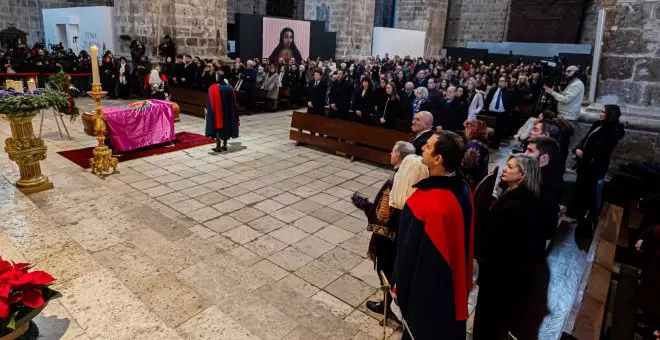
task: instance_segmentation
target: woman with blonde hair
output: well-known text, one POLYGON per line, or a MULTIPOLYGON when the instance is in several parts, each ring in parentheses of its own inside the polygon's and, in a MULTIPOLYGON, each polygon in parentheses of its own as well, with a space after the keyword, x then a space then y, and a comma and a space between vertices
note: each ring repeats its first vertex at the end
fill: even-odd
POLYGON ((538 223, 535 216, 539 210, 539 201, 541 174, 538 161, 534 158, 519 154, 510 156, 503 170, 501 178, 507 189, 495 202, 489 211, 483 237, 480 246, 482 255, 479 265, 479 293, 475 315, 473 338, 477 340, 482 339, 506 339, 509 333, 516 335, 515 325, 524 315, 526 295, 532 285, 530 281, 535 270, 538 251, 538 223))

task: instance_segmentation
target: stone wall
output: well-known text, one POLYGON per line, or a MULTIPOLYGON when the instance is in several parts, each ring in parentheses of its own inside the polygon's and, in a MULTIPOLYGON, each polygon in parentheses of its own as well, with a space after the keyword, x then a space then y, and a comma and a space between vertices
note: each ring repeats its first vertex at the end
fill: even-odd
MULTIPOLYGON (((609 21, 606 25, 606 31, 599 78, 598 95, 598 101, 602 103, 614 103, 631 107, 643 107, 657 109, 660 105, 660 0, 647 1, 631 0, 618 0, 615 7, 611 6, 609 21)), ((660 111, 655 115, 660 118, 660 111)))
MULTIPOLYGON (((153 0, 149 1, 137 0, 115 0, 115 8, 117 28, 120 34, 127 34, 134 39, 138 39, 148 47, 148 54, 152 56, 157 55, 157 47, 164 35, 169 34, 177 45, 177 53, 198 56, 205 58, 218 58, 226 56, 227 48, 227 0, 188 0, 184 2, 173 0, 153 0)), ((125 43, 122 52, 127 53, 125 43)))
POLYGON ((240 13, 266 15, 266 0, 253 0, 249 1, 241 0, 227 0, 227 23, 235 23, 235 13, 240 13))
POLYGON ((305 3, 305 20, 314 20, 327 21, 327 30, 337 33, 336 49, 335 56, 339 59, 352 59, 361 56, 367 56, 371 54, 372 40, 374 21, 375 0, 358 0, 354 1, 346 0, 307 0, 305 3))
MULTIPOLYGON (((44 42, 44 30, 41 17, 41 13, 36 0, 4 0, 0 2, 0 30, 13 26, 28 33, 27 41, 30 46, 38 42, 44 42)), ((113 6, 113 0, 42 0, 42 9, 93 6, 113 6)))
POLYGON ((510 0, 449 0, 449 7, 447 20, 446 37, 444 45, 451 47, 466 47, 467 41, 477 41, 502 42, 506 35, 510 0))
POLYGON ((422 31, 426 32, 424 56, 439 56, 443 47, 447 17, 448 0, 400 0, 396 2, 396 18, 395 27, 402 29, 422 31))

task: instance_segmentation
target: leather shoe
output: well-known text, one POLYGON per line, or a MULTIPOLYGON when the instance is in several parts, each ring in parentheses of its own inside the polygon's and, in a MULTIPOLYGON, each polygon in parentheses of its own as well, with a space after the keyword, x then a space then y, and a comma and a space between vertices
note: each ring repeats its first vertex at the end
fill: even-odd
POLYGON ((384 305, 383 301, 376 302, 374 301, 367 301, 366 306, 368 309, 375 313, 379 314, 383 314, 384 312, 384 305))

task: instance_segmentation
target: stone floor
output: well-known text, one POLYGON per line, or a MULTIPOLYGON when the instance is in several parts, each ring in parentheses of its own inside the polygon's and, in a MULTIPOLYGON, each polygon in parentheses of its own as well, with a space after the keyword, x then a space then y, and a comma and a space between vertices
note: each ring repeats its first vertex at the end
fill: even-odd
MULTIPOLYGON (((372 198, 392 170, 305 147, 297 147, 288 137, 291 111, 241 117, 240 138, 230 143, 229 153, 215 154, 209 145, 121 163, 120 173, 101 180, 55 152, 96 145, 94 138, 84 135, 81 120, 66 123, 72 139, 62 138, 51 114, 46 114, 42 131, 48 147, 48 156, 41 167, 54 183, 56 189, 24 197, 12 184, 18 177, 18 170, 4 152, 0 157, 0 255, 15 261, 28 261, 58 278, 55 287, 64 296, 50 303, 38 319, 42 339, 383 339, 383 328, 378 325, 379 316, 367 311, 365 301, 382 297, 372 263, 365 257, 368 240, 364 214, 353 207, 349 198, 355 190, 372 198)), ((203 133, 203 119, 183 115, 175 130, 203 133)), ((0 120, 0 139, 9 137, 9 124, 0 120)), ((400 339, 401 333, 387 328, 388 339, 400 339)), ((87 111, 93 103, 81 98, 78 106, 87 111)), ((469 303, 471 313, 477 298, 474 290, 469 303)), ((122 105, 122 101, 105 101, 104 106, 122 105)), ((37 116, 34 130, 40 128, 37 116)), ((467 326, 471 332, 472 316, 467 326)))

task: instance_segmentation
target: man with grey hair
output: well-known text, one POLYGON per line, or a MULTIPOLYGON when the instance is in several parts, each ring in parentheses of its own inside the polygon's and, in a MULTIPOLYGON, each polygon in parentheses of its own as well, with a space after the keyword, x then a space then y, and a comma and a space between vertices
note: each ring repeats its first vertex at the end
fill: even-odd
POLYGON ((402 105, 401 107, 402 111, 402 115, 406 115, 406 117, 412 117, 412 104, 415 98, 414 89, 414 85, 411 81, 404 84, 404 93, 400 94, 400 102, 402 105))
POLYGON ((435 118, 435 125, 442 127, 443 130, 455 131, 462 128, 464 122, 467 117, 467 111, 462 110, 462 106, 456 98, 457 88, 454 86, 449 86, 445 93, 445 100, 440 106, 437 111, 437 115, 435 118))
MULTIPOLYGON (((352 201, 355 206, 365 212, 368 220, 367 230, 372 233, 367 253, 368 257, 374 261, 377 273, 383 272, 387 279, 391 280, 396 256, 398 225, 401 210, 407 198, 415 189, 411 187, 420 180, 428 176, 428 169, 421 162, 421 157, 415 155, 415 147, 410 143, 403 141, 397 141, 393 147, 391 154, 391 163, 396 171, 385 182, 377 194, 373 202, 357 193, 352 196, 352 201)), ((368 301, 366 305, 372 312, 383 314, 385 306, 383 301, 368 301)), ((397 320, 392 313, 388 311, 388 319, 397 320)), ((388 297, 388 303, 393 300, 388 297)))
POLYGON ((561 93, 554 91, 554 89, 544 85, 545 92, 553 97, 558 102, 557 106, 558 116, 564 119, 574 122, 578 120, 580 113, 581 105, 583 101, 585 88, 583 83, 579 78, 580 73, 581 71, 579 67, 572 65, 565 69, 564 77, 568 84, 564 90, 561 93))
POLYGON ((425 111, 420 111, 414 116, 411 127, 412 132, 417 134, 411 141, 412 144, 415 148, 415 153, 421 156, 422 152, 422 147, 426 144, 428 140, 434 133, 433 129, 433 125, 434 119, 432 113, 425 111))

